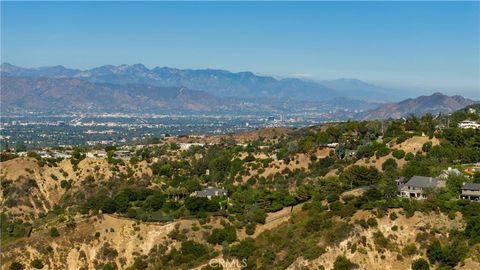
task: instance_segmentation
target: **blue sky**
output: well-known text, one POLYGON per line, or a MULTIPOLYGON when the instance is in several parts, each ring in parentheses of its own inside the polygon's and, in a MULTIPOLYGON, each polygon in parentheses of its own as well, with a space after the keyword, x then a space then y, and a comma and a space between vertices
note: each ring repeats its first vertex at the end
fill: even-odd
POLYGON ((141 62, 149 67, 164 66, 183 68, 216 68, 234 71, 248 71, 282 77, 295 76, 316 80, 342 78, 356 78, 381 85, 438 90, 450 93, 480 93, 480 53, 480 6, 478 2, 237 2, 1 2, 1 43, 2 61, 22 66, 31 67, 59 64, 82 69, 107 64, 132 64, 141 62))

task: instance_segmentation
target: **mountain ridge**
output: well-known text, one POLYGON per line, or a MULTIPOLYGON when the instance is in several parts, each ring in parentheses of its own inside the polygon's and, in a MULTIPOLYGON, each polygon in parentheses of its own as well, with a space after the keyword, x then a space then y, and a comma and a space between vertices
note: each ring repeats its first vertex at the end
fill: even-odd
POLYGON ((438 92, 436 92, 428 96, 425 95, 414 98, 409 98, 397 103, 389 103, 372 110, 359 114, 360 118, 365 120, 374 119, 385 119, 392 118, 396 119, 404 117, 412 113, 419 116, 429 113, 433 114, 444 113, 449 113, 460 109, 475 103, 475 101, 463 97, 459 95, 449 96, 438 92))
MULTIPOLYGON (((30 77, 51 77, 55 78, 72 77, 79 77, 93 82, 123 84, 129 83, 138 84, 147 84, 164 87, 169 86, 183 87, 205 91, 220 97, 245 97, 249 98, 268 97, 292 98, 298 100, 308 100, 321 101, 339 97, 347 97, 353 99, 360 99, 372 101, 396 101, 401 100, 400 94, 393 94, 391 89, 381 87, 355 79, 347 79, 343 78, 335 80, 315 81, 298 78, 277 78, 269 76, 256 74, 250 71, 232 72, 221 69, 183 69, 160 66, 149 68, 140 63, 129 65, 125 64, 119 65, 105 65, 84 70, 67 68, 63 66, 28 68, 19 67, 8 63, 2 63, 1 68, 2 72, 11 76, 30 77)), ((403 91, 392 91, 399 93, 403 91)))
POLYGON ((159 109, 183 109, 195 111, 207 111, 213 108, 221 108, 227 105, 225 101, 205 92, 178 87, 158 87, 146 85, 138 85, 132 84, 122 85, 94 83, 77 78, 28 78, 8 76, 2 76, 2 97, 1 102, 2 108, 21 108, 42 109, 50 107, 64 108, 69 107, 75 108, 118 109, 146 108, 159 109))

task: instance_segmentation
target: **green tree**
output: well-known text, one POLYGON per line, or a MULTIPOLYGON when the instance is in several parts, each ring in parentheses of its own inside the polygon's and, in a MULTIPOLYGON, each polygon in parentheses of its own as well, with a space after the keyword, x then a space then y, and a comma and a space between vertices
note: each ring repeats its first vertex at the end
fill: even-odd
POLYGON ((400 149, 397 149, 393 151, 392 154, 396 159, 403 159, 401 158, 405 157, 405 151, 400 149))
POLYGON ((156 211, 162 208, 162 207, 166 200, 164 196, 159 192, 157 192, 152 195, 148 196, 145 201, 145 205, 151 209, 151 210, 156 211))
POLYGON ((181 245, 180 252, 184 255, 188 256, 189 255, 193 255, 195 259, 196 258, 199 258, 207 254, 208 250, 206 246, 200 243, 198 243, 192 240, 186 240, 188 241, 183 241, 181 245))
POLYGON ((460 194, 461 190, 462 187, 465 182, 469 182, 469 179, 465 177, 462 175, 455 175, 451 174, 447 179, 447 186, 450 190, 452 192, 457 195, 460 194))
POLYGON ((252 238, 248 237, 246 238, 236 245, 232 246, 230 250, 231 255, 235 257, 240 260, 244 259, 248 259, 250 256, 255 257, 256 255, 257 246, 256 246, 255 242, 252 238))
POLYGON ((429 152, 432 147, 432 142, 429 141, 429 142, 424 143, 422 147, 422 151, 425 152, 429 152))
POLYGON ((441 261, 443 255, 442 252, 442 248, 440 243, 438 240, 434 240, 427 248, 427 253, 426 251, 427 257, 432 264, 436 262, 437 261, 441 261))
POLYGON ((380 174, 378 170, 376 168, 372 167, 367 167, 355 165, 354 165, 350 167, 344 172, 344 177, 351 185, 355 187, 362 186, 377 184, 380 178, 380 174))
POLYGON ((398 165, 397 164, 395 160, 391 158, 388 158, 382 165, 382 170, 385 171, 392 171, 396 170, 398 165))
POLYGON ((230 225, 226 225, 223 229, 218 229, 218 228, 213 230, 211 235, 208 237, 207 242, 211 244, 221 244, 224 242, 230 243, 234 242, 237 238, 236 231, 234 227, 230 225))
POLYGON ((103 203, 101 207, 102 212, 105 213, 112 213, 116 212, 117 208, 117 206, 116 201, 110 198, 107 198, 103 203))

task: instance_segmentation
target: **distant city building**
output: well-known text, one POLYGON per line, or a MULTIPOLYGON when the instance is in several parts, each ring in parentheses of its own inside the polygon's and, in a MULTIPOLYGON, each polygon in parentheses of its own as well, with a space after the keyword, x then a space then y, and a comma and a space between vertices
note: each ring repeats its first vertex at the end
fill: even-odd
POLYGON ((476 129, 480 129, 480 124, 477 123, 477 122, 469 120, 464 120, 458 124, 458 127, 462 129, 471 129, 469 128, 476 129))

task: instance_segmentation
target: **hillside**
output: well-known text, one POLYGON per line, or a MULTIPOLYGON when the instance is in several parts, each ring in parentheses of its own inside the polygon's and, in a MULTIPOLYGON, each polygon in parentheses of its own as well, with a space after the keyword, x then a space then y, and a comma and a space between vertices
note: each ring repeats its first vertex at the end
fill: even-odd
POLYGON ((429 96, 422 96, 411 99, 407 99, 397 103, 392 103, 381 106, 378 108, 359 115, 361 119, 386 119, 391 118, 396 119, 404 117, 409 114, 413 114, 419 116, 429 113, 434 115, 440 113, 449 113, 465 107, 474 103, 474 101, 460 96, 449 96, 439 93, 435 93, 429 96))
POLYGON ((408 269, 415 263, 443 269, 475 269, 480 267, 480 204, 472 200, 459 199, 463 183, 480 183, 480 173, 469 175, 465 169, 475 167, 480 160, 477 130, 453 128, 437 130, 433 118, 419 118, 416 127, 400 121, 384 121, 385 133, 381 132, 379 121, 354 121, 327 124, 299 130, 276 128, 225 136, 170 137, 151 145, 130 146, 121 149, 114 146, 105 146, 106 157, 91 155, 101 150, 83 147, 50 149, 44 151, 63 151, 71 154, 72 158, 42 158, 34 149, 22 157, 2 155, 11 159, 0 162, 0 176, 2 180, 1 207, 1 269, 148 269, 210 269, 207 264, 224 260, 234 264, 223 269, 241 269, 244 264, 250 269, 408 269), (425 200, 399 197, 397 179, 415 175, 435 177, 449 167, 458 168, 460 175, 447 176, 444 187, 424 191, 425 200))

